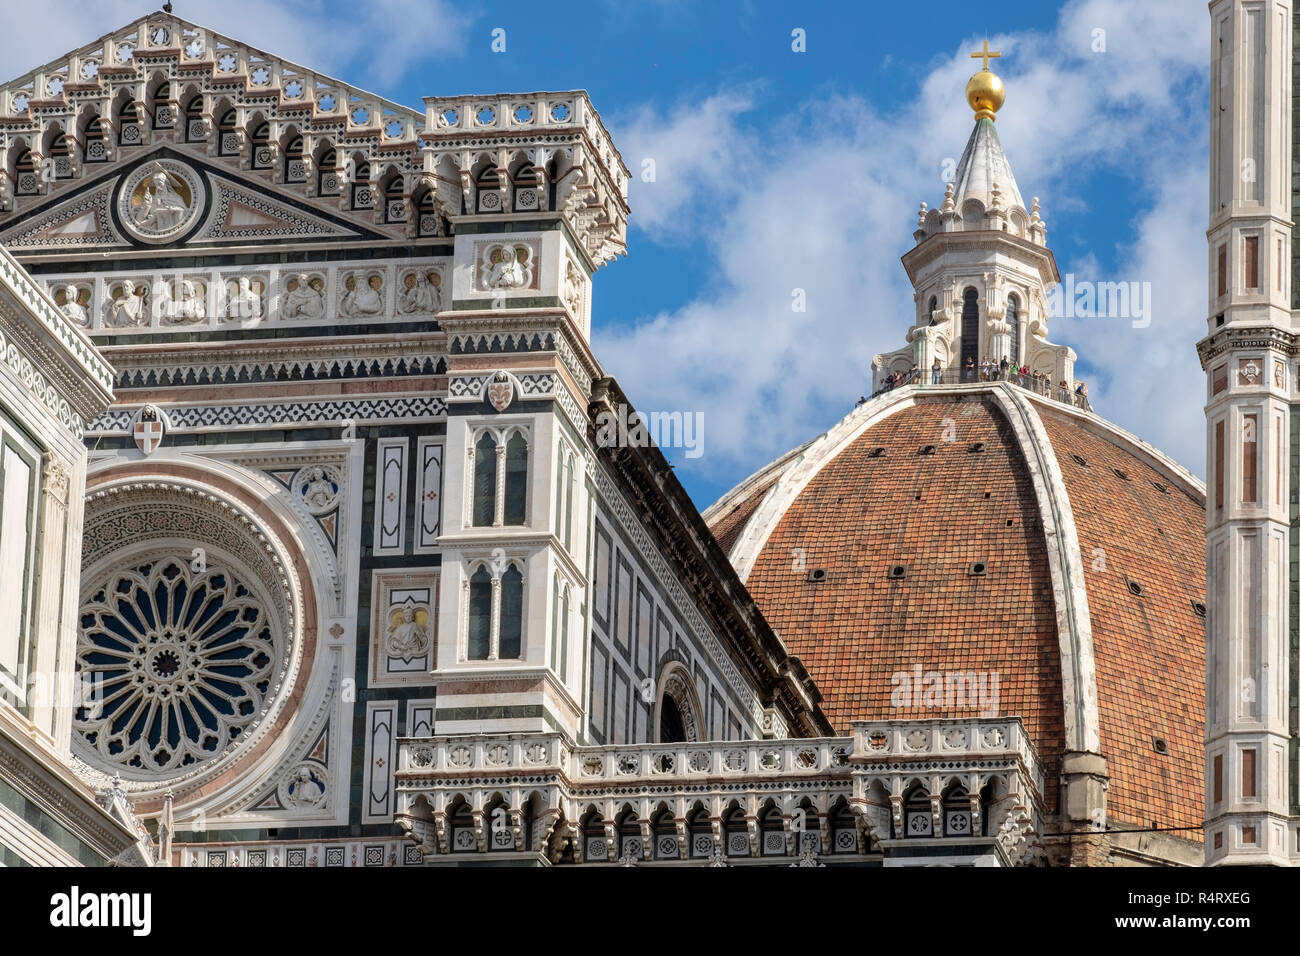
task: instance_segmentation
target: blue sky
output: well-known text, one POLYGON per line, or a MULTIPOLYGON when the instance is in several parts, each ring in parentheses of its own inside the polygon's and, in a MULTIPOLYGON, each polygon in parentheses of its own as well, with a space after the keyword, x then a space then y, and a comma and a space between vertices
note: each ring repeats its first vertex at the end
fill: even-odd
MULTIPOLYGON (((177 14, 419 109, 423 95, 585 88, 634 174, 628 256, 598 272, 593 295, 595 353, 639 408, 703 413, 703 456, 667 449, 680 478, 701 508, 768 460, 831 426, 866 391, 872 355, 900 347, 914 307, 899 258, 911 245, 918 204, 942 202, 944 161, 960 156, 972 125, 962 88, 979 64, 967 55, 985 38, 1005 55, 993 64, 1009 88, 997 126, 1026 202, 1038 195, 1061 272, 1081 279, 1151 282, 1151 323, 1142 329, 1118 319, 1062 320, 1049 326, 1048 338, 1074 346, 1098 411, 1157 445, 1198 475, 1203 471, 1202 381, 1193 345, 1205 333, 1208 17, 1204 4, 1180 0, 1106 0, 823 4, 643 2, 461 3, 456 0, 380 0, 374 3, 233 0, 217 5, 179 1, 177 14), (808 312, 791 314, 791 291, 804 289, 808 312), (791 51, 794 28, 806 30, 807 51, 791 51), (637 177, 646 158, 655 160, 655 182, 637 177), (506 52, 491 49, 495 28, 506 30, 506 52)), ((15 75, 141 15, 138 4, 53 0, 34 14, 51 27, 0 38, 0 48, 15 75)))

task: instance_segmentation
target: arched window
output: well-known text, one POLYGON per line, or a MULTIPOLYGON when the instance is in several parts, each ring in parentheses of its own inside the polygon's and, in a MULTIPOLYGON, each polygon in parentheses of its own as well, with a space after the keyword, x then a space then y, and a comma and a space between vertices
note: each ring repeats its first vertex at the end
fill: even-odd
POLYGON ((847 803, 841 802, 832 812, 830 818, 831 840, 831 852, 838 854, 856 854, 858 850, 858 840, 856 823, 851 810, 847 803))
POLYGON ((304 159, 304 144, 301 136, 295 136, 290 139, 285 151, 284 162, 284 177, 286 183, 305 183, 307 176, 307 168, 304 159))
POLYGON ((604 822, 598 811, 592 810, 585 819, 581 825, 583 856, 584 862, 607 862, 609 858, 609 848, 604 829, 604 822))
POLYGON ((480 173, 476 179, 477 195, 477 213, 495 213, 503 211, 502 206, 500 188, 501 183, 500 174, 495 166, 487 166, 480 173))
POLYGON ((468 639, 467 656, 469 660, 488 660, 491 648, 492 577, 486 567, 480 566, 473 574, 470 579, 468 619, 468 639))
POLYGON ((475 823, 471 809, 467 803, 461 798, 457 798, 458 802, 448 814, 448 822, 450 833, 451 852, 455 853, 470 852, 477 852, 478 840, 475 831, 475 823))
POLYGON ((524 525, 526 516, 526 495, 528 460, 527 440, 517 431, 506 443, 506 455, 504 485, 504 525, 524 525))
POLYGON ((1012 294, 1007 297, 1006 316, 1006 322, 1010 328, 1010 353, 1009 357, 1010 363, 1014 368, 1018 369, 1020 365, 1020 301, 1017 295, 1012 294))
POLYGON ((249 143, 251 167, 255 169, 270 169, 273 164, 273 159, 269 141, 270 135, 270 128, 268 123, 262 122, 253 130, 249 143))
POLYGON ((972 837, 971 805, 968 794, 964 787, 955 782, 943 793, 943 836, 948 837, 972 837))
POLYGON ((644 844, 638 819, 632 810, 628 809, 618 818, 617 827, 619 860, 629 856, 640 861, 644 853, 644 844))
POLYGON ((536 211, 540 209, 539 189, 540 179, 537 169, 530 164, 526 164, 518 170, 514 179, 514 211, 536 211))
POLYGON ((472 525, 479 527, 493 526, 495 520, 496 508, 497 464, 497 443, 491 432, 484 432, 475 445, 472 525))
POLYGON ((682 714, 675 700, 671 697, 665 697, 660 714, 659 743, 673 743, 686 742, 687 738, 682 714))
POLYGON ((655 860, 679 859, 680 851, 675 820, 671 811, 667 808, 663 808, 653 816, 651 825, 654 842, 653 848, 655 860))
POLYGON ((317 184, 318 194, 322 196, 328 196, 337 195, 339 190, 336 153, 333 149, 329 149, 320 155, 318 162, 317 184))
POLYGON ((152 97, 153 119, 153 125, 155 129, 171 129, 175 123, 175 117, 173 109, 170 103, 171 87, 170 82, 165 81, 159 84, 152 97))
POLYGON ((404 197, 404 184, 401 175, 394 175, 389 178, 384 187, 384 211, 385 221, 389 223, 398 223, 406 221, 406 205, 404 197))
POLYGON ((417 202, 415 211, 418 227, 418 235, 422 237, 431 236, 438 236, 444 234, 445 230, 435 202, 435 194, 433 188, 428 188, 421 193, 417 202))
POLYGON ((551 669, 560 676, 562 682, 567 679, 569 595, 569 585, 557 574, 553 583, 553 603, 552 636, 551 669))
POLYGON ((798 809, 803 813, 803 826, 798 832, 794 849, 796 853, 801 855, 808 850, 817 853, 823 853, 821 828, 817 811, 805 797, 798 809))
POLYGON ((499 633, 499 659, 518 659, 521 655, 522 646, 523 578, 518 568, 512 564, 501 577, 501 617, 499 633))
POLYGON ((734 806, 723 815, 723 829, 725 844, 724 851, 727 857, 747 857, 751 854, 747 827, 743 810, 739 806, 734 806))
POLYGON ((138 111, 136 105, 133 101, 127 101, 122 106, 118 119, 118 136, 120 145, 129 146, 141 145, 142 139, 138 111))
POLYGON ((964 290, 961 323, 961 352, 960 361, 962 368, 966 367, 968 359, 979 364, 979 320, 978 291, 971 286, 964 290))
POLYGON ((90 119, 85 127, 83 155, 86 162, 90 163, 107 161, 108 153, 106 148, 102 120, 96 115, 90 119))
POLYGON ((70 143, 66 135, 59 133, 50 144, 49 156, 52 163, 52 168, 56 179, 70 179, 74 174, 72 163, 70 143))
POLYGON ((785 837, 782 816, 779 808, 773 804, 768 806, 760 815, 759 823, 761 836, 760 853, 764 856, 785 856, 785 837))
POLYGON ((30 150, 24 149, 18 156, 15 163, 15 171, 16 195, 35 195, 39 193, 40 181, 35 168, 34 159, 30 150))
POLYGON ((566 550, 572 550, 571 543, 573 520, 574 456, 571 451, 566 457, 563 481, 565 498, 564 515, 564 523, 562 531, 562 542, 566 550))
POLYGON ((687 815, 687 835, 689 842, 689 855, 693 858, 707 858, 712 856, 714 852, 714 839, 708 813, 703 807, 698 806, 687 815))
POLYGON ((196 95, 188 103, 185 108, 186 126, 186 141, 191 142, 203 142, 206 138, 206 130, 203 118, 203 99, 201 95, 196 95))
POLYGON ((372 209, 374 202, 374 188, 370 180, 371 174, 369 163, 364 161, 355 164, 351 189, 351 209, 356 210, 372 209))
POLYGON ((218 154, 222 156, 237 156, 239 152, 239 142, 235 131, 237 122, 237 113, 233 108, 226 111, 222 116, 218 125, 218 154))
POLYGON ((929 837, 933 836, 933 821, 929 796, 918 783, 908 791, 904 798, 904 838, 929 837))

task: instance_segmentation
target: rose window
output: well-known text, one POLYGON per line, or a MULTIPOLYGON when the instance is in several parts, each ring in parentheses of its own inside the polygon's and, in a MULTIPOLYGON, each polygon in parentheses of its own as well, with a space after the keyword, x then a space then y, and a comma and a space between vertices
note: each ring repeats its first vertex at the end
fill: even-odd
POLYGON ((278 625, 266 602, 230 568, 177 556, 136 563, 109 572, 90 590, 81 611, 76 669, 84 692, 74 724, 85 745, 104 762, 121 767, 125 775, 170 773, 206 762, 241 741, 262 714, 281 654, 278 625))

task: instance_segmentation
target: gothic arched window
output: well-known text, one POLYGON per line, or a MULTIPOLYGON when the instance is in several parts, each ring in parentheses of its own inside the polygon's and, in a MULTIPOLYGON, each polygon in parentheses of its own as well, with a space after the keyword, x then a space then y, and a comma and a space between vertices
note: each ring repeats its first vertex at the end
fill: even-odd
POLYGON ((495 166, 488 166, 481 171, 476 179, 477 195, 477 213, 494 213, 503 211, 499 189, 501 184, 500 175, 495 166))
POLYGON ((122 106, 118 119, 118 136, 119 144, 128 146, 141 145, 142 139, 138 111, 136 105, 133 101, 126 101, 122 106))
POLYGON ((494 525, 496 510, 497 460, 497 443, 491 432, 484 432, 475 445, 472 525, 481 527, 494 525))
POLYGON ((1019 368, 1020 364, 1020 301, 1017 295, 1012 294, 1007 297, 1006 316, 1006 322, 1010 328, 1010 362, 1013 367, 1019 368))
POLYGON ((34 159, 30 150, 23 149, 16 159, 15 166, 15 172, 16 194, 21 195, 34 195, 39 193, 40 180, 36 172, 34 159))
POLYGON ((468 619, 468 635, 467 656, 468 660, 488 660, 491 648, 492 577, 486 567, 480 566, 470 577, 468 619))
POLYGON ((206 129, 203 120, 203 99, 201 95, 195 95, 185 107, 186 127, 186 141, 191 142, 200 142, 206 139, 206 129))
POLYGON ((674 743, 685 742, 687 738, 681 711, 673 698, 667 696, 663 702, 660 716, 659 743, 674 743))
POLYGON ((530 164, 525 164, 517 172, 514 178, 514 211, 536 211, 540 209, 539 197, 540 193, 540 177, 536 168, 530 164))
POLYGON ((172 128, 175 123, 174 111, 170 103, 171 86, 169 81, 163 81, 155 90, 151 101, 153 110, 153 126, 157 129, 163 129, 172 128))
POLYGON ((222 156, 237 156, 239 152, 238 143, 238 138, 236 134, 237 112, 233 109, 229 109, 222 116, 218 125, 218 154, 222 156))
POLYGON ((373 207, 374 199, 374 191, 370 180, 371 174, 369 162, 357 162, 355 166, 351 188, 351 208, 355 210, 369 209, 373 207))
POLYGON ((506 443, 506 454, 504 482, 504 525, 521 525, 525 523, 528 456, 527 440, 517 431, 506 443))
POLYGON ((978 293, 972 286, 964 290, 961 323, 961 350, 960 363, 964 369, 969 359, 978 365, 979 359, 979 316, 978 293))
POLYGON ((70 143, 66 135, 60 133, 52 140, 49 151, 49 156, 52 163, 53 174, 56 179, 65 179, 70 178, 74 175, 72 163, 70 143))
POLYGON ((285 150, 284 163, 284 177, 286 183, 305 183, 307 175, 307 168, 303 158, 304 148, 302 136, 294 136, 289 142, 285 150))
POLYGON ((518 568, 512 564, 501 577, 501 616, 498 643, 499 648, 497 656, 501 659, 516 659, 520 657, 522 648, 523 578, 518 568))
POLYGON ((255 169, 269 169, 273 164, 273 159, 269 141, 270 137, 270 128, 268 123, 262 122, 252 132, 249 143, 251 167, 255 169))
POLYGON ((99 116, 95 116, 88 121, 85 128, 84 139, 83 155, 86 162, 102 162, 107 160, 108 152, 105 146, 105 140, 102 121, 99 116))
POLYGON ((319 196, 330 196, 338 194, 338 176, 336 168, 337 161, 336 154, 332 148, 321 153, 318 162, 317 189, 319 196))

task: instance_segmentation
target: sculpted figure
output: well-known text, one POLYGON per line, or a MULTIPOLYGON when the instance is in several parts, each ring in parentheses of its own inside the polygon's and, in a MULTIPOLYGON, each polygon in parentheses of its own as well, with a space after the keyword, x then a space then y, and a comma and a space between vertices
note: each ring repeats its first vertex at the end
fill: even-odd
POLYGON ((387 640, 387 647, 391 655, 409 661, 424 654, 429 645, 429 641, 427 628, 415 620, 414 609, 407 607, 403 611, 401 620, 390 624, 387 640))
POLYGON ((88 325, 89 319, 86 308, 78 300, 79 291, 76 286, 70 284, 65 286, 63 290, 65 299, 60 308, 66 318, 75 324, 84 327, 88 325))
POLYGON ((372 276, 363 284, 353 278, 353 286, 344 296, 340 310, 345 316, 352 317, 375 315, 383 312, 383 299, 379 291, 382 286, 382 279, 378 276, 372 276))
POLYGON ((307 274, 298 274, 295 278, 295 286, 286 293, 282 308, 282 317, 287 318, 314 318, 321 317, 325 310, 324 298, 319 290, 311 285, 307 274))
POLYGON ((227 309, 227 316, 231 318, 260 318, 262 314, 261 297, 259 293, 253 289, 249 278, 241 276, 237 281, 237 287, 235 293, 231 296, 227 309))
POLYGON ((440 290, 432 284, 424 272, 416 272, 413 277, 413 284, 401 293, 399 305, 400 311, 407 314, 427 314, 439 311, 441 304, 440 290))
POLYGON ((513 289, 523 287, 525 283, 525 274, 514 249, 508 246, 500 248, 499 259, 492 267, 488 280, 489 287, 495 289, 513 289))
POLYGON ((135 284, 131 279, 123 280, 119 295, 113 300, 110 310, 111 324, 118 327, 137 327, 148 324, 148 316, 144 306, 144 295, 137 294, 135 284))
POLYGON ((146 179, 141 203, 135 207, 134 216, 139 227, 161 232, 178 225, 189 212, 189 205, 174 188, 166 171, 160 167, 146 179))

